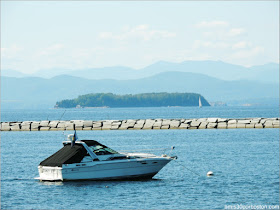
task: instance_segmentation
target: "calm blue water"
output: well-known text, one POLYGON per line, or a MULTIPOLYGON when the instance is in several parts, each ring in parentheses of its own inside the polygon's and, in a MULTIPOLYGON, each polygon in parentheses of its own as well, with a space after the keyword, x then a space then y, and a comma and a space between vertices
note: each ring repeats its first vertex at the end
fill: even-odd
POLYGON ((257 107, 233 106, 227 107, 204 107, 200 109, 197 107, 161 107, 151 108, 147 107, 143 108, 104 108, 82 109, 59 109, 27 110, 29 109, 17 110, 1 110, 1 122, 10 121, 29 121, 52 120, 97 120, 112 119, 116 120, 133 119, 154 119, 158 118, 169 119, 177 119, 184 118, 188 119, 195 118, 206 118, 210 117, 229 118, 239 118, 262 117, 272 118, 279 117, 279 106, 261 106, 257 107))
MULTIPOLYGON (((33 179, 38 176, 37 167, 41 161, 62 147, 63 133, 59 131, 55 132, 1 132, 1 209, 8 209, 208 209, 223 208, 227 205, 279 205, 279 129, 232 129, 224 130, 159 130, 79 131, 78 135, 80 139, 95 139, 117 150, 129 150, 169 148, 174 145, 175 149, 173 154, 178 156, 178 160, 171 162, 165 167, 152 180, 144 181, 114 181, 98 182, 94 181, 74 182, 40 182, 33 179), (215 176, 207 178, 206 173, 210 170, 214 172, 215 176)), ((108 119, 103 111, 110 112, 110 119, 172 118, 223 117, 231 118, 246 117, 279 117, 278 107, 272 109, 245 107, 228 107, 220 109, 198 111, 187 108, 147 108, 146 115, 141 115, 141 109, 134 109, 126 111, 122 109, 116 109, 88 110, 73 110, 65 113, 65 119, 108 119), (212 116, 205 116, 207 113, 212 116)), ((2 121, 25 120, 41 120, 41 117, 51 113, 54 120, 63 110, 46 110, 46 113, 25 110, 21 112, 2 112, 2 121)))

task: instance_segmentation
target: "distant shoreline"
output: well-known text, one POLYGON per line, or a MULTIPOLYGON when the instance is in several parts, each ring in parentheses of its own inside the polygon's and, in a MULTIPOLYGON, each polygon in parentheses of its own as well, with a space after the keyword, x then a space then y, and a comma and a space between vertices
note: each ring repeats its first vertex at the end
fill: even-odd
MULTIPOLYGON (((73 107, 69 108, 55 107, 51 109, 100 109, 109 108, 113 108, 115 107, 103 106, 101 107, 73 107)), ((127 107, 125 108, 130 108, 128 107, 127 107)))

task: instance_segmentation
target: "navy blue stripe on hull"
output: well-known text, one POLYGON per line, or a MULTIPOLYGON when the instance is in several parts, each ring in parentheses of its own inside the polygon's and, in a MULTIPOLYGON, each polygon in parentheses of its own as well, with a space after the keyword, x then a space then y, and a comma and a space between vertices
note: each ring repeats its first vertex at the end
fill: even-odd
POLYGON ((113 177, 102 178, 94 179, 74 179, 76 180, 68 179, 70 180, 66 179, 63 179, 63 181, 86 181, 90 180, 95 181, 104 181, 119 180, 119 181, 124 180, 138 180, 153 179, 151 178, 157 174, 158 173, 148 173, 150 174, 136 175, 129 176, 113 177))

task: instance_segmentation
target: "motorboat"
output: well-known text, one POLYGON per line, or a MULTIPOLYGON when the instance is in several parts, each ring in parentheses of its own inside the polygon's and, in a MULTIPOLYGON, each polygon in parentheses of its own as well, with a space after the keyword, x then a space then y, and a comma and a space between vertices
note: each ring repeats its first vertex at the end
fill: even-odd
POLYGON ((42 181, 56 181, 79 180, 93 180, 138 179, 150 179, 154 176, 167 164, 172 160, 178 158, 175 156, 171 156, 164 154, 159 156, 148 153, 118 152, 94 140, 77 140, 76 133, 74 134, 69 134, 67 140, 63 142, 63 148, 41 162, 38 167, 39 175, 38 179, 42 181))

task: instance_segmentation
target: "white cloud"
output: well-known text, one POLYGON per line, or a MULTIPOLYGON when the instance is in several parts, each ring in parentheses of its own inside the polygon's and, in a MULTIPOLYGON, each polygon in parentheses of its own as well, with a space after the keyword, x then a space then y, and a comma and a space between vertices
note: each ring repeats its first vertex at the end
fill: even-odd
POLYGON ((230 23, 226 21, 203 21, 199 23, 198 23, 195 25, 197 28, 202 29, 201 33, 205 38, 210 39, 217 41, 219 41, 224 40, 222 41, 233 39, 233 38, 245 33, 246 31, 244 28, 240 27, 229 27, 230 25, 230 23))
POLYGON ((259 46, 258 46, 245 50, 241 50, 234 53, 233 53, 231 57, 235 59, 239 59, 250 58, 258 55, 264 52, 264 48, 259 46))
POLYGON ((193 45, 193 49, 194 47, 195 49, 203 47, 208 48, 217 48, 215 49, 221 48, 219 49, 223 48, 227 48, 231 45, 229 43, 223 42, 217 41, 219 42, 206 41, 196 40, 193 45))
POLYGON ((247 47, 251 46, 251 43, 246 42, 244 41, 240 41, 242 42, 238 42, 232 45, 232 49, 243 49, 247 47))
POLYGON ((215 21, 202 21, 197 24, 196 25, 197 28, 205 28, 220 27, 226 27, 230 24, 226 21, 223 21, 217 20, 215 21))
POLYGON ((229 31, 228 35, 231 36, 237 36, 245 32, 245 29, 241 28, 233 28, 229 31))
POLYGON ((1 48, 1 58, 2 56, 6 58, 11 58, 15 56, 20 52, 24 49, 23 48, 18 46, 19 45, 14 44, 9 47, 7 47, 1 48))
POLYGON ((104 39, 108 39, 113 38, 113 34, 110 32, 102 32, 99 34, 99 38, 104 39))
POLYGON ((45 56, 52 55, 56 53, 65 47, 63 46, 65 45, 61 44, 57 43, 59 44, 54 44, 41 50, 38 55, 41 56, 45 56))
POLYGON ((56 44, 52 45, 49 47, 45 49, 48 50, 54 51, 62 49, 64 46, 63 44, 56 44))
POLYGON ((124 32, 120 34, 114 34, 110 32, 102 32, 99 34, 99 38, 104 39, 109 39, 118 40, 123 41, 121 40, 136 39, 134 38, 146 41, 149 41, 153 39, 169 38, 176 37, 176 33, 163 30, 157 30, 151 29, 150 30, 149 25, 143 24, 135 27, 131 28, 126 27, 124 32))

